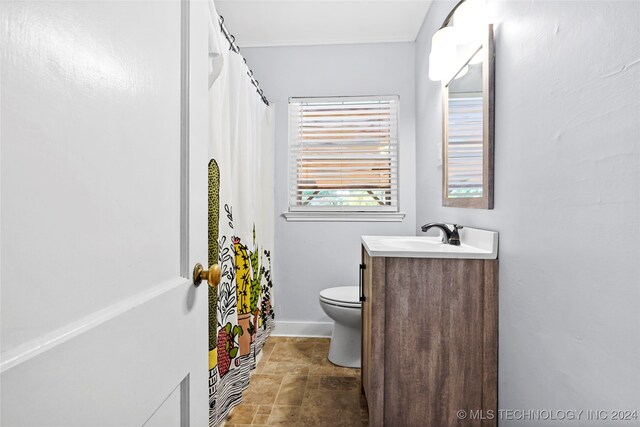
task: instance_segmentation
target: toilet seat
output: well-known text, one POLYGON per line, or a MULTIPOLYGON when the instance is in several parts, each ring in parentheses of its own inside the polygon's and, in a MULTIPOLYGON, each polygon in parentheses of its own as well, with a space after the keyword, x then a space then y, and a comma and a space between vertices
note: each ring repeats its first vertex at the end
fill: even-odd
POLYGON ((361 304, 359 298, 359 288, 356 286, 343 286, 341 287, 336 287, 324 289, 320 293, 320 300, 326 303, 341 307, 356 308, 361 308, 361 304))

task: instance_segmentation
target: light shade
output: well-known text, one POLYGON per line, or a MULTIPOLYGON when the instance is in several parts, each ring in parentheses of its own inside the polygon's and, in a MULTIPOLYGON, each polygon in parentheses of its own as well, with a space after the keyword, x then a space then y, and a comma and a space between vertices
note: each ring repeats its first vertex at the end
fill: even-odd
POLYGON ((458 38, 455 29, 451 26, 439 29, 434 35, 432 39, 431 52, 429 56, 429 79, 436 81, 441 80, 449 74, 456 58, 456 47, 458 38))
POLYGON ((456 34, 458 38, 458 43, 468 43, 474 41, 482 40, 483 33, 486 29, 487 16, 485 0, 467 0, 459 6, 454 15, 453 19, 453 23, 456 29, 456 34))

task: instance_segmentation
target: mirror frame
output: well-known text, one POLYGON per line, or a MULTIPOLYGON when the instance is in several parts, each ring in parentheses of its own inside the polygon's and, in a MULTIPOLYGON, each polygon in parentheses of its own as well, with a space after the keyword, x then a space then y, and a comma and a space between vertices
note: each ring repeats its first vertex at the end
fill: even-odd
MULTIPOLYGON (((493 31, 493 25, 489 24, 487 35, 479 49, 486 47, 483 52, 483 62, 482 75, 483 93, 487 95, 483 97, 483 197, 457 198, 448 197, 448 131, 447 127, 448 119, 448 86, 453 81, 453 76, 450 81, 442 86, 443 115, 442 126, 443 137, 442 144, 442 206, 451 207, 485 209, 493 209, 494 205, 494 113, 495 109, 494 100, 495 76, 495 57, 493 31)), ((454 76, 472 60, 468 59, 454 76)))

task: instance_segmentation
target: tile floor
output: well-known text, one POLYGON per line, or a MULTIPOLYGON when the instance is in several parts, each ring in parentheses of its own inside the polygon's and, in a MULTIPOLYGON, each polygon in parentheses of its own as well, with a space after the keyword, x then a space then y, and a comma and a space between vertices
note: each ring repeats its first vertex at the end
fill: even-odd
POLYGON ((301 338, 271 337, 265 345, 262 357, 251 379, 249 388, 244 392, 242 404, 234 408, 226 422, 225 427, 280 425, 281 426, 367 426, 368 415, 364 398, 361 393, 360 370, 335 366, 328 361, 329 338, 301 338))

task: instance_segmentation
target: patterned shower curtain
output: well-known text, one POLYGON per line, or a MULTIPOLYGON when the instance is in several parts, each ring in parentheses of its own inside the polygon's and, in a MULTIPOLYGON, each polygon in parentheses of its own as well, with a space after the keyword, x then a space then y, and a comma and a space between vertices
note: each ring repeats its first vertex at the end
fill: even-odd
POLYGON ((274 156, 274 127, 273 108, 264 104, 247 76, 247 69, 242 57, 228 49, 228 43, 220 31, 214 5, 210 3, 210 33, 209 37, 210 73, 209 104, 210 108, 209 219, 209 264, 218 263, 222 270, 222 279, 217 289, 210 288, 209 305, 209 364, 210 426, 217 426, 242 399, 242 391, 248 387, 250 373, 255 367, 257 357, 273 326, 273 318, 271 255, 274 233, 274 156))

